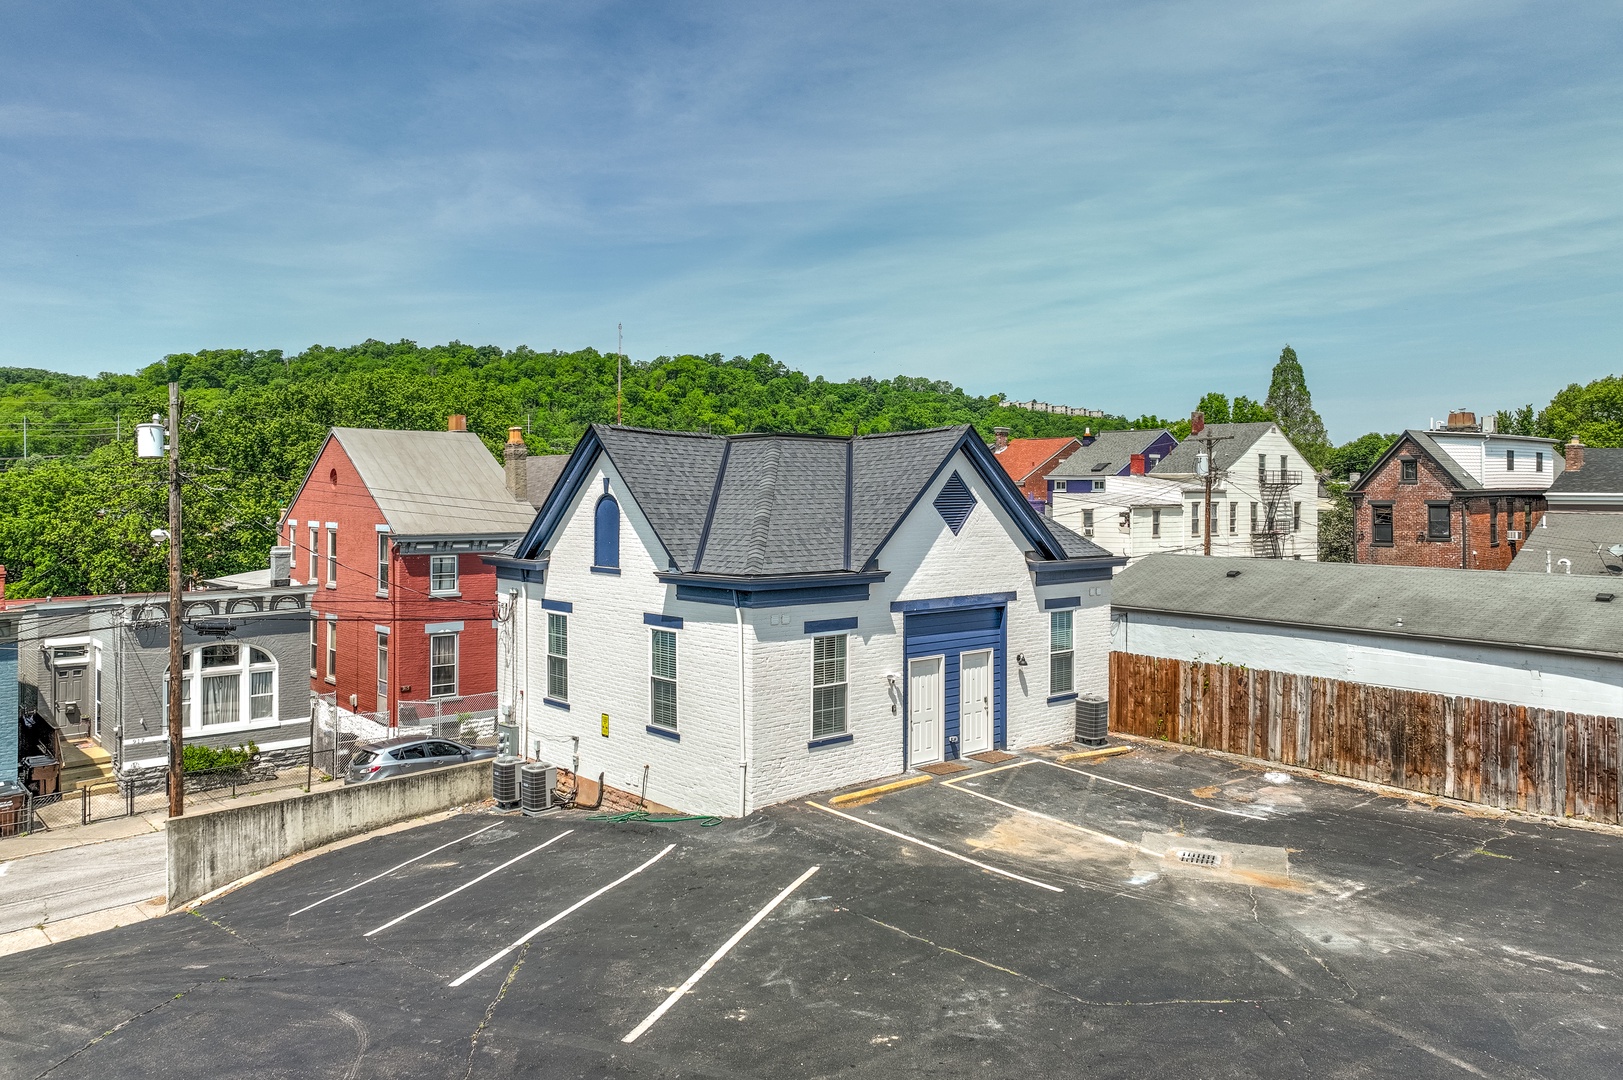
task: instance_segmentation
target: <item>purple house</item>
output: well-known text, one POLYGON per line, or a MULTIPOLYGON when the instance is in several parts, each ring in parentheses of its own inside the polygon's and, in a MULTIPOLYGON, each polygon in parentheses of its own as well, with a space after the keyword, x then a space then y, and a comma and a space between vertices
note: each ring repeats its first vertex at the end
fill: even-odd
POLYGON ((1143 474, 1152 470, 1158 462, 1166 458, 1179 443, 1167 429, 1105 431, 1083 438, 1083 446, 1050 473, 1047 478, 1050 506, 1055 492, 1090 492, 1095 490, 1095 481, 1113 475, 1143 474))

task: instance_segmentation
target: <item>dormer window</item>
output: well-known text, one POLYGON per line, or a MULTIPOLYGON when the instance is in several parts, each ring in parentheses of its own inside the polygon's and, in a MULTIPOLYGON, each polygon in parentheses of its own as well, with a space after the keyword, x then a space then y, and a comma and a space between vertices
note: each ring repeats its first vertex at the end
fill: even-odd
POLYGON ((1418 460, 1413 458, 1402 458, 1400 462, 1400 474, 1401 482, 1405 484, 1413 484, 1418 482, 1418 460))

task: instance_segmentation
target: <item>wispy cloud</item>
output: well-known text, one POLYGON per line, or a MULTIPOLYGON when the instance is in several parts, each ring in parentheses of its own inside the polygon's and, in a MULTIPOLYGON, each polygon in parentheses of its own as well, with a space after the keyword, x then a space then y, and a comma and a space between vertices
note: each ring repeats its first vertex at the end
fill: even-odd
POLYGON ((1611 6, 1498 3, 805 4, 337 5, 147 9, 108 4, 91 20, 44 3, 9 7, 0 50, 0 363, 129 368, 170 351, 233 343, 290 348, 380 335, 566 346, 608 342, 622 320, 635 354, 762 351, 830 377, 918 371, 971 386, 1132 412, 1181 413, 1207 387, 1259 395, 1281 344, 1297 346, 1334 435, 1401 426, 1465 401, 1480 409, 1543 398, 1558 384, 1615 370, 1621 338, 1623 13, 1611 6))

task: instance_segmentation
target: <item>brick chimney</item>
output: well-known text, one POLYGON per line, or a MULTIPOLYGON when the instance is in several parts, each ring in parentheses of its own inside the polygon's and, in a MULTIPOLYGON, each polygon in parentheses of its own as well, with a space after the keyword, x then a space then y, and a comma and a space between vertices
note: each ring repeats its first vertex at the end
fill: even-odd
MULTIPOLYGON (((1565 448, 1565 464, 1564 468, 1568 471, 1579 471, 1584 465, 1584 445, 1577 436, 1573 436, 1565 448)), ((0 568, 0 585, 3 585, 3 568, 0 568)))
POLYGON ((994 430, 995 439, 994 448, 994 453, 1001 453, 1007 448, 1009 440, 1010 429, 1006 427, 996 427, 994 430))
POLYGON ((507 488, 512 496, 519 501, 527 501, 527 478, 526 473, 528 452, 520 427, 514 426, 508 429, 507 441, 504 447, 503 454, 507 488))
POLYGON ((1203 412, 1199 410, 1195 410, 1191 415, 1190 424, 1191 431, 1190 432, 1191 436, 1199 435, 1203 431, 1205 424, 1203 412))
POLYGON ((1146 471, 1146 456, 1142 453, 1136 453, 1131 455, 1130 462, 1130 475, 1145 475, 1146 471))
POLYGON ((454 432, 467 432, 466 414, 453 414, 448 417, 447 430, 454 432))

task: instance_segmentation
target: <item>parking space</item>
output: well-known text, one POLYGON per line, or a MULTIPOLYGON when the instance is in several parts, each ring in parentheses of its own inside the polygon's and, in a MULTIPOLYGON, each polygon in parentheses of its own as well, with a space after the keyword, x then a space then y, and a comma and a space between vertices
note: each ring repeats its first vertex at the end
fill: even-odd
POLYGON ((1618 973, 1623 855, 1614 836, 1453 813, 1174 752, 1146 751, 1090 764, 1031 754, 838 807, 819 797, 720 825, 613 823, 571 813, 536 819, 468 814, 301 862, 189 914, 57 946, 33 973, 34 1007, 0 1020, 6 1075, 713 1076, 786 1077, 921 1072, 947 1076, 1058 1075, 1611 1075, 1623 1005, 1618 973))

